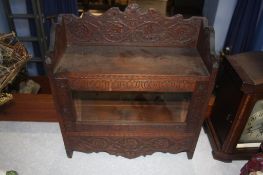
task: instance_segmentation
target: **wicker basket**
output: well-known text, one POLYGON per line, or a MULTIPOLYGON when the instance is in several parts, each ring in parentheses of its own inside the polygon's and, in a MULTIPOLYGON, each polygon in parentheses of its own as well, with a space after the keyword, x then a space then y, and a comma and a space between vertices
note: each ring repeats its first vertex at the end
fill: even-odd
MULTIPOLYGON (((3 88, 7 86, 15 77, 21 69, 30 58, 30 57, 26 49, 22 43, 17 40, 14 33, 11 33, 7 34, 0 34, 0 93, 3 89, 3 88)), ((1 93, 0 98, 0 105, 4 103, 8 100, 7 96, 1 93)))

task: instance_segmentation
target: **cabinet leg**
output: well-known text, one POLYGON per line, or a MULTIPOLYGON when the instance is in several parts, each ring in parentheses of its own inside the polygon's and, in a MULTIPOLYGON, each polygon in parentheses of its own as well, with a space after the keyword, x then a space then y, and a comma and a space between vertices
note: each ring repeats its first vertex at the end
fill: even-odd
POLYGON ((188 159, 192 159, 193 157, 194 152, 192 151, 188 151, 187 154, 188 159))
POLYGON ((66 150, 66 153, 68 158, 72 158, 73 152, 73 150, 66 150))

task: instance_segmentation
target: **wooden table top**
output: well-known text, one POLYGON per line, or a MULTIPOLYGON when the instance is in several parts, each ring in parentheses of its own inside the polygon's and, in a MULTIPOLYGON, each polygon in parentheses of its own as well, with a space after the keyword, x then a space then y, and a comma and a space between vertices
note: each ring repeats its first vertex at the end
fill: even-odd
POLYGON ((258 85, 263 84, 263 52, 249 52, 247 53, 243 53, 231 56, 230 56, 227 58, 235 70, 239 75, 244 82, 250 84, 254 85, 258 85))

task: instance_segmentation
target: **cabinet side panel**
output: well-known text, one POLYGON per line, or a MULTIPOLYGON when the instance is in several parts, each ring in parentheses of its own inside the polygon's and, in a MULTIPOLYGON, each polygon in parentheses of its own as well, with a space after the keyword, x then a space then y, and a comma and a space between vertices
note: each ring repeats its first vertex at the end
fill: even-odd
POLYGON ((232 125, 233 120, 238 109, 239 104, 243 95, 243 94, 240 90, 241 82, 237 75, 230 66, 228 62, 224 60, 222 65, 226 65, 224 66, 225 67, 220 69, 222 73, 217 82, 218 89, 217 87, 216 92, 216 98, 214 106, 212 110, 211 121, 217 134, 218 134, 219 140, 222 144, 226 138, 229 131, 232 125))

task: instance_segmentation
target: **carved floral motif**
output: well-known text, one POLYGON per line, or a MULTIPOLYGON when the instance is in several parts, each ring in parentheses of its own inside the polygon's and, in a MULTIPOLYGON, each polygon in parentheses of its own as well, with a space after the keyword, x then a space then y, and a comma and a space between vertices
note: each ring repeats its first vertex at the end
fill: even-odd
POLYGON ((76 89, 92 90, 115 91, 125 91, 129 90, 138 91, 174 91, 187 90, 192 91, 195 87, 195 80, 190 79, 186 79, 174 78, 168 76, 164 76, 130 75, 105 75, 99 74, 101 75, 91 75, 84 77, 73 78, 69 78, 69 83, 71 88, 76 89))
POLYGON ((75 138, 70 138, 70 142, 74 144, 74 149, 81 151, 88 152, 106 152, 110 154, 119 155, 128 158, 134 158, 143 155, 148 155, 152 154, 157 151, 164 152, 177 153, 183 151, 187 148, 190 143, 188 139, 184 139, 180 140, 171 138, 161 137, 148 138, 136 137, 77 137, 79 138, 73 137, 75 138))
POLYGON ((66 29, 67 37, 69 43, 85 42, 89 42, 89 44, 103 43, 134 45, 143 45, 156 46, 156 45, 184 47, 194 47, 197 42, 201 24, 204 19, 200 17, 194 17, 189 19, 185 19, 180 15, 172 17, 165 17, 153 9, 146 11, 141 10, 136 4, 130 4, 123 13, 117 8, 112 8, 100 16, 94 16, 87 12, 81 18, 71 15, 63 15, 62 18, 66 29))

